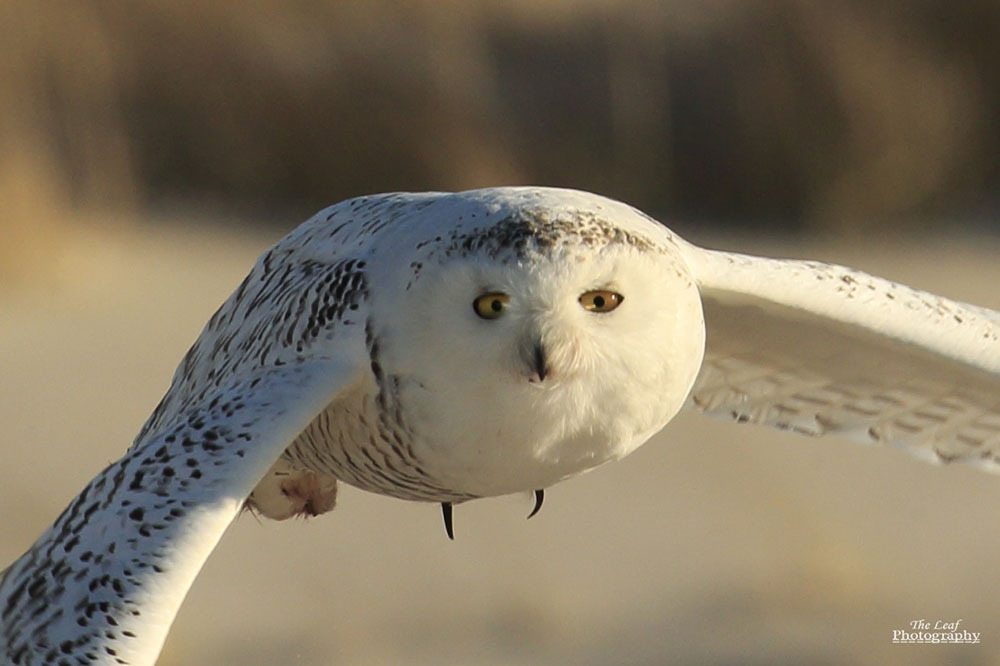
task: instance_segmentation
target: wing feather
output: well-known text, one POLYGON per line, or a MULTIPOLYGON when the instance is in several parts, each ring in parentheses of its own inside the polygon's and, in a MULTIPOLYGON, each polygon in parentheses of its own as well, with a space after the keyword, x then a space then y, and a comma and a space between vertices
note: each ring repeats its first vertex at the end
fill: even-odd
POLYGON ((931 461, 965 460, 996 468, 1000 445, 1000 313, 946 299, 844 267, 814 262, 768 259, 696 249, 689 260, 702 294, 707 337, 704 365, 689 396, 687 405, 713 415, 774 426, 811 435, 839 432, 863 441, 898 444, 931 461))
POLYGON ((243 283, 211 319, 181 364, 169 389, 126 454, 94 478, 36 543, 0 576, 0 662, 29 666, 41 664, 154 664, 178 608, 201 567, 258 482, 286 448, 331 401, 361 378, 366 359, 363 328, 366 287, 362 261, 341 256, 324 263, 296 254, 307 226, 265 253, 243 283))
POLYGON ((354 368, 331 361, 316 361, 307 364, 268 369, 251 375, 209 396, 207 400, 176 414, 156 433, 135 446, 90 482, 32 548, 6 572, 0 593, 0 654, 14 664, 55 664, 62 658, 94 655, 93 663, 153 664, 173 619, 195 576, 252 489, 283 450, 354 376, 354 368))

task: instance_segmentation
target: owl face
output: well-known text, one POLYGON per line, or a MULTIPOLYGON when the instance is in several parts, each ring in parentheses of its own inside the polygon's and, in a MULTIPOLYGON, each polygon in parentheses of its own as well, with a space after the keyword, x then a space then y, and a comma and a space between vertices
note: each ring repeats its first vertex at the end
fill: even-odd
POLYGON ((705 339, 699 295, 684 266, 665 248, 621 242, 596 245, 569 243, 503 255, 476 254, 423 269, 419 280, 408 285, 392 306, 405 323, 399 336, 385 347, 384 369, 396 376, 418 444, 441 469, 427 470, 445 483, 461 483, 460 491, 478 495, 492 495, 543 488, 576 473, 629 453, 664 425, 680 408, 700 366, 705 339))

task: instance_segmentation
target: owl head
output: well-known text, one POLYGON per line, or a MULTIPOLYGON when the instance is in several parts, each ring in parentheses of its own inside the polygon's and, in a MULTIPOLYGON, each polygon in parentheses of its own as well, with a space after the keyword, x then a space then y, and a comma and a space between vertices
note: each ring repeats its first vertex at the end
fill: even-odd
POLYGON ((504 198, 469 192, 434 199, 414 221, 406 244, 398 243, 391 249, 396 270, 375 292, 392 295, 372 304, 373 319, 395 322, 381 332, 382 369, 392 375, 408 409, 409 424, 429 446, 454 447, 447 456, 427 456, 449 467, 432 474, 466 484, 460 489, 471 494, 493 495, 545 487, 563 478, 630 453, 678 412, 700 368, 705 341, 700 296, 668 230, 633 208, 595 195, 535 188, 507 191, 504 198))

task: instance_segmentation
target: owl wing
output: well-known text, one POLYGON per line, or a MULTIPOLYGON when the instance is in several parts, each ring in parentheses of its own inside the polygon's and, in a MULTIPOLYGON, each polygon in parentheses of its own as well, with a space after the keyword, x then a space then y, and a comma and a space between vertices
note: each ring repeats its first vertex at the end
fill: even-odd
POLYGON ((688 407, 741 422, 761 423, 810 435, 841 433, 864 441, 898 444, 924 459, 940 462, 962 459, 1000 472, 1000 313, 939 297, 844 267, 813 262, 767 259, 693 248, 689 263, 702 295, 707 339, 704 363, 688 399, 688 407))
POLYGON ((263 256, 245 281, 213 317, 176 372, 172 386, 127 453, 95 477, 25 555, 4 572, 0 584, 0 662, 27 665, 65 663, 154 664, 175 615, 194 578, 255 485, 284 450, 318 413, 360 377, 367 360, 363 330, 366 283, 358 261, 344 259, 326 264, 302 260, 279 245, 263 256))

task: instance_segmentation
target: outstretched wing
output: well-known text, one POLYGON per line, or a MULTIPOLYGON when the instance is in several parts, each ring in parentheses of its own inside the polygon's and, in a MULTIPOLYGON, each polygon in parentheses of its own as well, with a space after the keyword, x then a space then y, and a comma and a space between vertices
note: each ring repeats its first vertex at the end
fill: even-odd
POLYGON ((241 286, 213 317, 177 371, 172 386, 127 453, 93 479, 27 553, 4 572, 0 586, 0 662, 23 665, 52 664, 153 664, 177 611, 200 568, 261 477, 309 422, 340 394, 360 380, 365 359, 362 306, 365 302, 364 261, 343 258, 324 263, 296 256, 289 240, 265 254, 241 286))
POLYGON ((839 432, 864 441, 897 444, 926 459, 942 462, 963 459, 999 470, 1000 446, 1000 313, 935 296, 848 268, 814 262, 766 259, 692 248, 689 261, 702 294, 707 335, 704 365, 689 396, 688 406, 742 422, 762 423, 811 435, 839 432))

